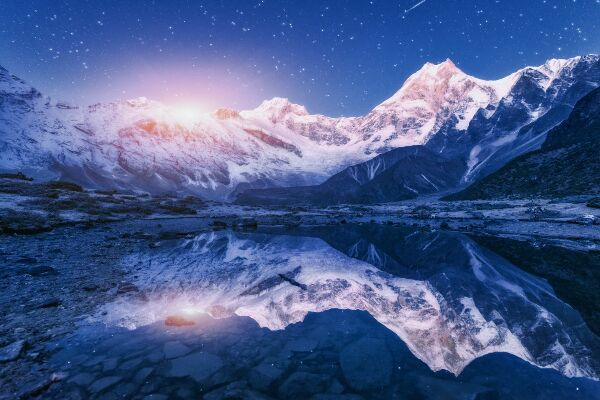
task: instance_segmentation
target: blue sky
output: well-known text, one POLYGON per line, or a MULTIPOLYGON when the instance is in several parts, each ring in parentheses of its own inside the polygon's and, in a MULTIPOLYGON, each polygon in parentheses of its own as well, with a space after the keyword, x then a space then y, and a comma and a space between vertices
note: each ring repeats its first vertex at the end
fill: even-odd
POLYGON ((600 52, 600 0, 487 0, 315 1, 185 1, 181 0, 159 1, 85 1, 7 0, 0 3, 0 64, 47 94, 71 102, 83 104, 144 96, 168 103, 197 102, 213 108, 223 106, 241 109, 254 107, 264 99, 279 95, 305 105, 311 112, 338 115, 363 114, 394 93, 406 78, 427 61, 437 62, 450 58, 467 73, 484 78, 498 78, 526 65, 539 65, 547 59, 600 52))

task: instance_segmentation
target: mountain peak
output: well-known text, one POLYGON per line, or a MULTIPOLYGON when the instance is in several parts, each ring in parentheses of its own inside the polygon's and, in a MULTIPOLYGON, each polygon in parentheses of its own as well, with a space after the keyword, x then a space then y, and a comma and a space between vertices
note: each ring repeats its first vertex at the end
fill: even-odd
POLYGON ((235 110, 227 108, 219 108, 213 112, 213 116, 216 118, 220 120, 225 120, 239 118, 240 116, 239 112, 235 110))
POLYGON ((407 100, 423 100, 438 104, 452 81, 459 81, 463 78, 469 77, 453 63, 449 58, 444 61, 436 64, 429 62, 425 63, 419 70, 410 76, 399 90, 390 98, 375 108, 384 109, 391 107, 395 107, 407 100))
POLYGON ((421 68, 416 74, 425 73, 432 75, 437 75, 442 73, 451 74, 461 74, 463 73, 455 64, 451 59, 448 58, 444 61, 436 64, 429 62, 425 63, 421 68))
POLYGON ((278 119, 286 115, 291 114, 303 116, 304 115, 308 115, 308 112, 304 106, 298 104, 292 103, 289 99, 285 98, 277 97, 272 98, 272 99, 264 101, 254 110, 267 115, 270 117, 278 119))

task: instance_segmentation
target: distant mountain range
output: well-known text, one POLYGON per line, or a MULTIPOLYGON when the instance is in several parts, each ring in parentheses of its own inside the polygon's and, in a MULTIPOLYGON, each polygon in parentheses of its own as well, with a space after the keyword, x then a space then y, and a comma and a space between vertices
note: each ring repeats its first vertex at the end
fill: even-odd
POLYGON ((448 196, 448 200, 477 199, 489 199, 501 197, 524 197, 528 196, 553 197, 587 194, 600 194, 600 88, 593 91, 580 100, 567 120, 551 130, 541 148, 518 157, 511 161, 499 170, 485 177, 461 192, 448 196))
MULTIPOLYGON (((469 76, 448 60, 439 64, 426 64, 406 81, 399 91, 364 116, 335 118, 309 114, 305 108, 280 97, 265 101, 256 109, 245 111, 222 109, 191 122, 180 119, 177 112, 168 106, 142 98, 128 101, 79 107, 52 100, 0 67, 0 172, 22 171, 38 179, 67 179, 91 188, 111 188, 163 192, 193 193, 208 199, 255 201, 258 192, 251 189, 308 185, 320 185, 341 194, 331 201, 388 201, 463 187, 496 170, 515 157, 539 147, 546 138, 546 133, 565 119, 577 101, 600 84, 600 62, 597 54, 564 60, 550 60, 541 66, 524 68, 500 80, 486 81, 469 76), (388 151, 408 146, 425 146, 399 151, 384 156, 388 151), (375 172, 357 172, 358 181, 351 173, 362 170, 375 172)), ((311 189, 293 189, 312 199, 311 189)))
POLYGON ((237 202, 242 204, 261 205, 308 204, 323 205, 347 203, 376 203, 415 198, 424 194, 430 194, 449 190, 458 186, 466 165, 459 159, 449 160, 433 152, 424 146, 408 146, 392 150, 363 163, 351 166, 336 174, 320 185, 301 187, 258 189, 247 190, 238 196, 237 202))

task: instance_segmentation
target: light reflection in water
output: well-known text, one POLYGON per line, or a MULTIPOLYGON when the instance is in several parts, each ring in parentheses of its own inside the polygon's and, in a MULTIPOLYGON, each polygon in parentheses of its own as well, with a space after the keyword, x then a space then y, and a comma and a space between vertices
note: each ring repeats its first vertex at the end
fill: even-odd
POLYGON ((538 366, 553 368, 568 376, 597 376, 596 357, 591 351, 598 339, 589 332, 575 311, 555 297, 547 283, 522 271, 462 236, 443 233, 410 232, 406 241, 399 240, 407 259, 394 262, 425 265, 426 272, 415 272, 408 277, 386 272, 383 263, 390 256, 363 238, 339 251, 320 239, 312 237, 238 233, 225 231, 202 234, 190 240, 169 242, 156 249, 128 257, 124 262, 138 278, 132 281, 140 290, 140 294, 121 299, 105 307, 107 314, 99 317, 106 323, 134 328, 164 320, 171 315, 195 316, 204 312, 218 319, 234 315, 251 317, 262 327, 278 330, 303 320, 309 312, 321 312, 332 309, 364 310, 402 339, 413 353, 433 370, 445 369, 457 375, 474 359, 493 352, 507 352, 538 366))

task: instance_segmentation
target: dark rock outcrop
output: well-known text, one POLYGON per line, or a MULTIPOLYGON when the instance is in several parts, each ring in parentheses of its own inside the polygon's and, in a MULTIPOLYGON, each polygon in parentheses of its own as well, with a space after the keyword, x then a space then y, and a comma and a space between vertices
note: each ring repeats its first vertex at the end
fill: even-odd
POLYGON ((600 195, 600 87, 580 100, 567 120, 549 132, 547 138, 540 149, 518 157, 497 171, 479 181, 462 191, 447 197, 448 200, 491 199, 496 198, 553 197, 579 195, 600 195))

